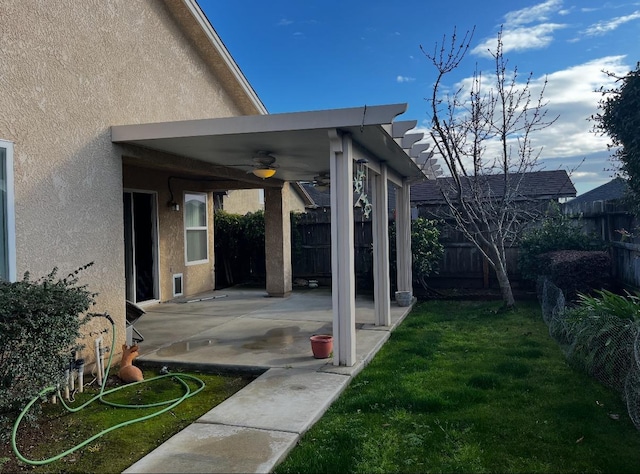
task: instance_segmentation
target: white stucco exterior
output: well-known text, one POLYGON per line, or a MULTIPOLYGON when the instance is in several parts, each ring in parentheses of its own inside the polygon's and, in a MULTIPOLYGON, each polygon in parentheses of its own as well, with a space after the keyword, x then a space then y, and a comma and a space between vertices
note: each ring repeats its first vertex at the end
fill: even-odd
MULTIPOLYGON (((247 94, 247 84, 210 52, 211 47, 191 11, 196 6, 191 1, 125 0, 4 0, 1 5, 0 74, 0 139, 14 142, 14 153, 16 242, 15 253, 18 277, 28 270, 35 276, 45 274, 58 266, 62 275, 88 262, 96 263, 82 275, 81 281, 98 293, 96 311, 108 311, 124 328, 125 290, 123 219, 123 149, 111 142, 110 127, 115 124, 217 117, 266 112, 257 97, 247 94), (227 74, 214 71, 213 62, 227 74)), ((165 191, 166 177, 157 178, 162 184, 134 177, 127 185, 142 189, 165 191)), ((165 278, 174 269, 165 268, 165 278)), ((211 274, 212 266, 204 272, 211 274)))

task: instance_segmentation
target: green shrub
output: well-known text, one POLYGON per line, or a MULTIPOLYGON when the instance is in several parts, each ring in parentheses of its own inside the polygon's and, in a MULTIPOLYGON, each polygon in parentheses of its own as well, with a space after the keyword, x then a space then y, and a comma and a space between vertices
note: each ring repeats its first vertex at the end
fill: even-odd
POLYGON ((610 314, 619 318, 640 321, 640 293, 632 294, 625 290, 625 295, 619 295, 607 290, 595 290, 593 295, 588 295, 580 293, 577 295, 578 301, 578 305, 596 312, 604 312, 610 314))
POLYGON ((232 284, 249 280, 265 280, 265 228, 264 211, 259 211, 245 215, 233 214, 220 210, 216 212, 214 221, 216 266, 220 274, 227 284, 232 284))
POLYGON ((520 241, 519 250, 519 268, 523 278, 535 281, 537 277, 544 274, 543 268, 538 259, 539 255, 558 250, 604 250, 603 243, 593 236, 585 234, 574 220, 561 213, 557 206, 551 207, 540 226, 531 229, 524 233, 520 241))
POLYGON ((562 289, 567 300, 573 300, 579 292, 586 293, 595 288, 601 288, 607 284, 609 279, 610 258, 607 252, 601 251, 588 251, 563 250, 545 253, 537 257, 537 261, 539 266, 555 285, 562 289))
MULTIPOLYGON (((432 274, 437 273, 439 262, 444 252, 444 248, 439 241, 440 233, 436 221, 423 218, 418 218, 412 221, 411 228, 412 271, 414 279, 418 281, 423 288, 427 289, 426 278, 432 274)), ((396 237, 395 224, 389 227, 390 241, 389 247, 390 253, 390 264, 393 275, 397 272, 396 252, 395 248, 396 244, 396 237)))
POLYGON ((94 304, 94 295, 86 286, 78 286, 78 276, 90 263, 62 279, 56 278, 57 268, 46 276, 33 282, 27 272, 21 281, 13 282, 0 281, 0 418, 10 415, 39 393, 45 387, 61 382, 65 368, 69 363, 72 351, 79 349, 78 342, 81 327, 90 317, 84 313, 94 304))

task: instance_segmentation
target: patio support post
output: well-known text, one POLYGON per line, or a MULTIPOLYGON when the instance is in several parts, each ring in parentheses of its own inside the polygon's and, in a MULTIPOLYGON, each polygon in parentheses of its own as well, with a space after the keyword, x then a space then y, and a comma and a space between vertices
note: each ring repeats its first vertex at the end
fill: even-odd
POLYGON ((375 324, 379 326, 390 326, 391 322, 390 311, 390 285, 389 268, 388 203, 387 168, 385 164, 380 164, 380 175, 373 175, 373 217, 372 221, 373 227, 373 260, 374 282, 375 324))
POLYGON ((351 366, 355 364, 356 349, 355 330, 355 282, 353 188, 352 182, 353 170, 353 156, 351 136, 347 134, 341 135, 334 129, 329 131, 331 142, 330 161, 331 191, 331 245, 332 267, 332 305, 333 311, 334 365, 351 366))
POLYGON ((265 187, 265 244, 266 266, 266 288, 268 295, 276 297, 283 297, 289 295, 292 290, 291 241, 291 232, 289 202, 290 187, 286 182, 284 187, 265 187))
POLYGON ((411 239, 411 220, 410 197, 410 185, 407 179, 405 179, 402 187, 398 189, 396 205, 396 241, 397 263, 397 286, 399 291, 413 291, 412 282, 412 262, 411 239))

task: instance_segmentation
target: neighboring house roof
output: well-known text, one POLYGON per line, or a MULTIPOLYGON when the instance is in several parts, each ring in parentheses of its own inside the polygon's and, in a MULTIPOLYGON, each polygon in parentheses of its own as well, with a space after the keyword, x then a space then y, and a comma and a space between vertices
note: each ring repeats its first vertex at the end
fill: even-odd
POLYGON ((625 179, 618 177, 600 186, 580 195, 567 204, 577 204, 585 202, 604 201, 610 201, 619 199, 623 197, 627 191, 628 187, 625 179))
POLYGON ((314 208, 330 208, 330 192, 326 191, 321 191, 316 188, 312 183, 299 183, 301 187, 307 194, 311 200, 311 202, 309 207, 314 208))
MULTIPOLYGON (((522 174, 510 174, 510 179, 513 183, 522 178, 518 191, 519 196, 523 199, 546 199, 576 196, 576 190, 570 178, 565 170, 557 170, 555 171, 541 171, 522 174)), ((434 204, 443 202, 441 189, 450 189, 454 181, 450 176, 411 185, 411 199, 412 203, 434 204)), ((482 179, 490 191, 491 195, 495 197, 504 195, 504 174, 483 175, 482 179)))
POLYGON ((293 187, 294 191, 298 193, 304 204, 305 208, 313 208, 317 206, 313 197, 309 194, 309 190, 306 188, 304 183, 298 182, 292 182, 291 185, 293 187))
MULTIPOLYGON (((312 201, 312 205, 306 207, 313 209, 330 209, 331 205, 330 198, 331 196, 329 190, 321 191, 316 188, 312 183, 299 183, 302 189, 308 194, 312 201)), ((396 191, 395 186, 389 183, 388 186, 388 211, 392 216, 395 209, 396 197, 396 191)), ((358 200, 358 196, 354 194, 354 202, 358 200)))
POLYGON ((564 209, 567 214, 581 214, 588 215, 597 214, 603 212, 607 209, 611 210, 611 206, 604 203, 613 203, 622 199, 625 195, 628 189, 626 181, 622 178, 616 178, 604 184, 591 190, 564 204, 564 209))

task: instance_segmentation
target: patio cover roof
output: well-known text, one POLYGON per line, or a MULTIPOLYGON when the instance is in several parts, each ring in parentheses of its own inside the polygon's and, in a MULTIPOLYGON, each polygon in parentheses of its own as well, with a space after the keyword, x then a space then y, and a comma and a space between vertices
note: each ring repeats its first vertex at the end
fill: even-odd
POLYGON ((250 171, 254 163, 252 159, 259 151, 271 152, 277 159, 277 175, 270 180, 293 181, 310 181, 320 173, 329 171, 331 138, 336 131, 350 134, 359 153, 370 160, 369 166, 384 162, 389 170, 389 179, 398 183, 403 178, 422 179, 424 175, 420 168, 409 155, 416 157, 425 150, 423 146, 418 148, 413 144, 422 138, 422 134, 404 134, 416 125, 416 121, 404 121, 394 122, 395 117, 405 112, 407 104, 388 105, 266 115, 256 115, 144 124, 121 125, 112 127, 112 142, 139 146, 175 155, 187 157, 217 165, 250 171))

